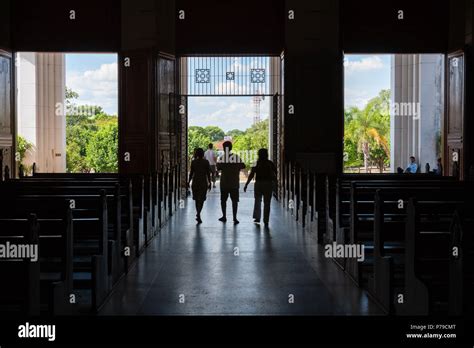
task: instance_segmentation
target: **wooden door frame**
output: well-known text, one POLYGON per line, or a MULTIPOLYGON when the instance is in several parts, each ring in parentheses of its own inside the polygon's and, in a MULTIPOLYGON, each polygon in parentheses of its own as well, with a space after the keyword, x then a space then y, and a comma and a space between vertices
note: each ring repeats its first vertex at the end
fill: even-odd
POLYGON ((463 58, 463 72, 462 103, 461 132, 459 140, 462 144, 459 162, 459 177, 461 180, 464 178, 465 152, 465 107, 466 101, 465 97, 466 91, 466 53, 462 50, 459 50, 450 52, 445 55, 445 97, 444 116, 442 126, 442 135, 443 163, 444 168, 443 175, 450 175, 451 154, 449 152, 449 141, 448 137, 450 116, 449 112, 450 100, 450 61, 452 58, 461 57, 463 58))
MULTIPOLYGON (((10 156, 11 160, 7 164, 10 170, 10 178, 14 178, 16 175, 16 169, 15 154, 17 147, 17 137, 18 131, 17 127, 16 106, 16 85, 15 52, 5 50, 0 48, 0 56, 11 60, 10 61, 10 120, 11 144, 11 152, 10 156)), ((0 168, 1 172, 4 168, 0 168)))

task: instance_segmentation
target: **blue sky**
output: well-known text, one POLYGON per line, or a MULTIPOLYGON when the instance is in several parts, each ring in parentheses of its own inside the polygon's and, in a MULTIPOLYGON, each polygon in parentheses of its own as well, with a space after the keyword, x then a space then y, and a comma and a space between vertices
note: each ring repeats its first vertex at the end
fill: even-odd
POLYGON ((364 107, 368 100, 378 95, 379 91, 383 89, 390 89, 391 71, 391 55, 346 55, 344 61, 345 83, 344 97, 345 99, 345 107, 356 106, 360 108, 364 107))
MULTIPOLYGON (((66 85, 80 94, 77 104, 85 104, 100 105, 110 114, 117 114, 118 107, 117 54, 66 54, 66 85)), ((391 55, 345 55, 345 106, 355 106, 362 107, 382 89, 390 89, 391 55)), ((245 129, 252 125, 254 113, 253 101, 251 97, 189 97, 189 124, 201 126, 216 125, 227 131, 233 129, 245 129)), ((269 117, 270 107, 270 97, 261 103, 261 119, 269 117)), ((236 66, 241 61, 235 61, 236 66)))
MULTIPOLYGON (((253 124, 253 120, 255 113, 253 99, 252 97, 189 97, 188 101, 189 109, 189 126, 201 126, 203 127, 212 125, 217 126, 226 131, 234 129, 244 130, 248 128, 253 124)), ((268 118, 270 110, 270 102, 271 98, 266 97, 261 103, 260 116, 262 120, 268 118)))
POLYGON ((77 104, 82 105, 101 105, 108 114, 117 115, 118 109, 118 79, 117 54, 66 54, 66 86, 79 94, 77 104))

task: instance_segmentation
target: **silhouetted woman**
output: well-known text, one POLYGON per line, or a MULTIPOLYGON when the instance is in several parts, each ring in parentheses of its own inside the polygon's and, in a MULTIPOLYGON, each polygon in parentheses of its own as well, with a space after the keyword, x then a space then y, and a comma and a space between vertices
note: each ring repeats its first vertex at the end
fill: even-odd
POLYGON ((201 216, 201 212, 203 208, 204 203, 206 199, 207 191, 211 189, 211 172, 209 163, 204 157, 204 151, 201 147, 195 150, 194 157, 191 164, 191 168, 189 178, 189 185, 192 183, 191 187, 193 195, 193 199, 195 200, 196 210, 197 211, 196 218, 198 224, 202 223, 201 216))
POLYGON ((259 223, 261 218, 261 203, 263 197, 264 207, 264 217, 263 217, 265 226, 268 226, 270 211, 270 207, 273 189, 273 185, 277 178, 277 171, 275 165, 268 158, 268 149, 260 149, 258 152, 258 159, 256 165, 252 168, 246 184, 245 183, 244 191, 246 192, 249 183, 255 178, 254 194, 255 200, 253 215, 254 221, 255 223, 259 223))

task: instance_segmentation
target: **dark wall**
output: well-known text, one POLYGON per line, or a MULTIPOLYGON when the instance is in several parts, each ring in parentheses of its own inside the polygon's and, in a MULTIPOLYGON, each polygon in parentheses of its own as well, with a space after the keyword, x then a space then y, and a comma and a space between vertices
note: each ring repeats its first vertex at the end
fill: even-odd
POLYGON ((280 54, 283 48, 283 13, 284 0, 208 0, 204 1, 190 0, 177 0, 176 9, 176 20, 177 36, 176 44, 177 52, 181 54, 200 53, 204 54, 215 53, 245 53, 280 54), (185 20, 179 20, 177 13, 181 10, 185 10, 185 20))
MULTIPOLYGON (((161 98, 156 98, 159 93, 155 93, 162 84, 164 76, 169 77, 169 70, 164 73, 158 69, 159 53, 173 54, 175 41, 174 32, 174 0, 122 0, 122 54, 119 62, 120 90, 120 128, 120 172, 129 174, 148 173, 159 170, 161 150, 158 145, 158 136, 160 120, 169 116, 169 107, 160 108, 161 104, 161 98), (125 162, 123 156, 127 151, 131 154, 131 162, 125 162), (130 67, 124 67, 124 58, 130 58, 130 67)), ((166 93, 167 98, 170 91, 175 92, 170 88, 166 93)), ((170 72, 174 75, 174 68, 170 72)))
POLYGON ((465 170, 464 177, 468 179, 470 167, 474 165, 474 94, 474 63, 473 30, 474 0, 465 0, 465 59, 466 63, 465 82, 465 109, 464 113, 465 117, 464 128, 464 136, 465 164, 464 168, 465 170))
POLYGON ((119 59, 120 93, 119 128, 120 135, 119 148, 119 169, 120 173, 129 174, 143 174, 153 171, 152 165, 153 161, 153 139, 152 118, 154 106, 152 95, 154 84, 154 69, 153 56, 151 50, 142 50, 138 51, 123 52, 119 59), (123 63, 125 58, 130 59, 130 67, 125 67, 123 63), (127 152, 130 156, 130 161, 125 161, 125 156, 127 152))
POLYGON ((465 37, 467 26, 467 19, 466 17, 467 13, 466 9, 467 1, 465 0, 449 0, 449 34, 448 51, 452 52, 464 49, 465 41, 465 37))
POLYGON ((342 163, 342 146, 343 122, 342 98, 343 94, 342 55, 340 44, 339 11, 339 1, 286 0, 286 12, 293 10, 295 14, 295 20, 286 19, 285 32, 285 126, 286 142, 285 146, 287 159, 296 160, 304 166, 309 166, 316 171, 334 173, 340 170, 342 163), (294 105, 295 111, 293 115, 289 113, 288 105, 294 105))
POLYGON ((18 51, 50 51, 63 52, 67 51, 98 52, 109 52, 120 51, 120 2, 113 0, 33 0, 14 0, 12 4, 13 8, 12 27, 14 48, 18 51), (70 10, 76 10, 76 20, 70 20, 70 10))
POLYGON ((156 1, 144 0, 138 0, 134 1, 126 0, 122 0, 121 3, 122 10, 121 27, 121 45, 123 50, 128 50, 150 48, 154 47, 156 45, 157 37, 157 18, 156 1))
POLYGON ((175 52, 175 0, 122 0, 122 20, 121 43, 123 51, 124 50, 152 48, 156 48, 164 52, 171 53, 175 52))
POLYGON ((444 52, 448 49, 449 33, 450 0, 341 0, 343 33, 343 48, 346 53, 432 53, 444 52), (398 20, 398 10, 404 10, 404 20, 398 20))
POLYGON ((0 48, 6 49, 11 47, 11 37, 10 24, 11 26, 10 19, 10 14, 11 4, 10 0, 2 0, 0 3, 0 48))

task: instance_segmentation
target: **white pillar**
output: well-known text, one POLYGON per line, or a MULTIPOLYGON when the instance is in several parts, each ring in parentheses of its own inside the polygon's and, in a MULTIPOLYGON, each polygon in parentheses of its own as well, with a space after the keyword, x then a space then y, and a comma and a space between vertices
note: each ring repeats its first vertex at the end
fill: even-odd
MULTIPOLYGON (((278 56, 269 58, 269 94, 274 95, 278 93, 280 99, 278 107, 280 107, 280 113, 281 111, 282 96, 281 79, 281 58, 278 56)), ((277 160, 274 156, 273 149, 275 145, 274 142, 279 140, 273 138, 274 134, 274 126, 273 117, 275 112, 274 107, 273 98, 271 98, 270 103, 269 128, 269 135, 268 133, 269 141, 269 151, 270 159, 276 162, 277 160)), ((277 152, 280 152, 279 148, 280 144, 277 144, 278 147, 277 152)), ((276 136, 279 137, 279 134, 276 136)))
POLYGON ((420 164, 424 172, 425 163, 429 163, 432 170, 437 162, 437 158, 441 155, 441 122, 444 112, 444 59, 442 55, 428 54, 424 54, 420 56, 420 101, 421 109, 419 125, 420 125, 419 136, 420 141, 419 152, 420 164))
POLYGON ((443 76, 444 72, 442 55, 435 55, 431 54, 423 55, 400 54, 392 56, 391 88, 392 92, 391 105, 391 167, 392 173, 398 167, 407 168, 409 156, 415 156, 421 172, 425 172, 425 164, 429 162, 432 169, 435 165, 440 149, 439 143, 443 110, 443 76), (398 116, 394 113, 398 106, 398 116), (409 113, 399 114, 403 111, 410 111, 409 113))
POLYGON ((35 162, 37 171, 49 173, 66 172, 66 121, 64 113, 65 91, 65 55, 60 53, 18 53, 19 62, 17 78, 19 87, 17 104, 18 110, 18 133, 34 145, 34 148, 27 157, 25 164, 30 165, 35 162), (61 110, 58 114, 56 109, 61 110))

